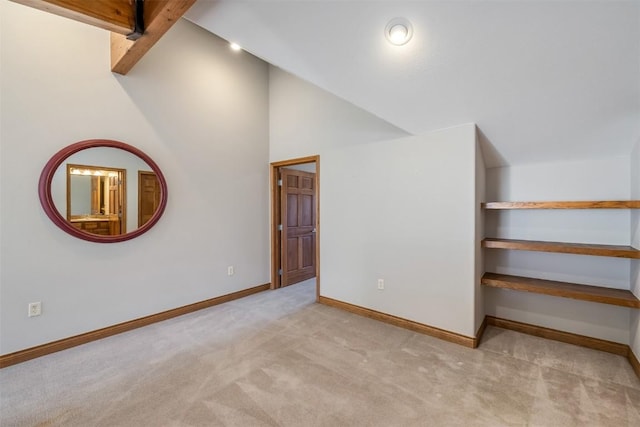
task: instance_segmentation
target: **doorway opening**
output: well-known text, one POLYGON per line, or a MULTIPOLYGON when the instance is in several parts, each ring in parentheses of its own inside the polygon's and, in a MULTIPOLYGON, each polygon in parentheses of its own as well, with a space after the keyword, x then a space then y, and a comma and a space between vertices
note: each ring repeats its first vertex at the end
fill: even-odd
POLYGON ((156 172, 138 170, 138 227, 142 227, 154 215, 160 204, 161 194, 160 184, 155 173, 156 172))
POLYGON ((319 298, 320 290, 319 193, 320 157, 317 155, 270 163, 271 199, 271 289, 276 289, 315 277, 316 285, 316 302, 319 298))

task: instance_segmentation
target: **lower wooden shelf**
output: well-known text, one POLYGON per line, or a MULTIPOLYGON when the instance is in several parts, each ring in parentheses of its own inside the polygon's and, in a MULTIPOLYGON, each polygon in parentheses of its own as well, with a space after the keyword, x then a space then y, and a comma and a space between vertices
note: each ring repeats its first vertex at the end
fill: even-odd
POLYGON ((607 304, 635 308, 640 308, 640 300, 627 290, 554 281, 524 277, 492 273, 485 273, 481 280, 482 285, 490 287, 502 288, 548 295, 607 304))

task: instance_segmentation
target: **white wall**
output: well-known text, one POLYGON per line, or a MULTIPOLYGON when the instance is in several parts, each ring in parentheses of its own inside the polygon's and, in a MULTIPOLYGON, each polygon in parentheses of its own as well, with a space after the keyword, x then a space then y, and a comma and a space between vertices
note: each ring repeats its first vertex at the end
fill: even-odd
POLYGON ((243 52, 231 52, 224 41, 181 19, 125 77, 110 73, 108 32, 3 0, 0 4, 1 66, 0 170, 1 328, 0 350, 3 354, 269 282, 268 200, 268 69, 265 63, 243 52), (97 244, 79 240, 62 232, 46 217, 38 201, 37 184, 42 167, 56 151, 69 144, 89 138, 118 139, 141 149, 155 160, 167 178, 169 195, 166 213, 148 233, 133 240, 115 244, 97 244), (44 310, 41 317, 27 318, 27 303, 41 300, 44 310), (235 275, 229 278, 226 266, 235 265, 235 275), (109 274, 101 274, 107 264, 109 274))
POLYGON ((484 288, 481 284, 481 278, 485 271, 484 258, 484 250, 481 245, 482 240, 485 236, 485 213, 480 204, 486 201, 486 169, 484 152, 482 152, 479 137, 479 130, 476 128, 476 143, 475 188, 476 192, 475 197, 475 236, 476 240, 475 245, 475 278, 474 283, 475 307, 474 312, 475 330, 478 331, 485 318, 484 288))
POLYGON ((474 313, 474 261, 476 149, 474 125, 467 125, 412 138, 394 139, 407 136, 405 132, 346 102, 275 67, 270 67, 270 160, 275 161, 320 154, 321 295, 366 307, 470 336, 475 336, 474 313), (386 279, 386 290, 377 291, 377 278, 386 279))
POLYGON ((334 149, 325 153, 321 161, 321 295, 469 336, 475 336, 474 306, 475 302, 475 210, 476 178, 475 125, 469 124, 418 136, 334 149), (385 280, 385 290, 376 289, 379 277, 385 280))
MULTIPOLYGON (((630 193, 629 181, 630 171, 628 155, 595 160, 555 163, 489 169, 487 173, 487 200, 492 201, 583 200, 627 200, 630 193)), ((490 315, 624 343, 628 343, 629 312, 627 308, 561 298, 495 289, 486 289, 486 311, 490 315)), ((629 245, 630 210, 532 210, 528 211, 491 211, 486 213, 487 237, 629 245)), ((630 260, 616 258, 501 250, 486 250, 486 269, 493 272, 629 289, 630 260)))
POLYGON ((269 70, 270 106, 270 161, 277 161, 318 154, 328 149, 407 136, 407 133, 361 109, 339 98, 276 67, 270 66, 269 70))
MULTIPOLYGON (((640 139, 636 144, 635 148, 630 157, 631 180, 631 199, 636 200, 640 200, 640 139)), ((637 359, 640 359, 640 310, 631 310, 630 338, 630 345, 637 359)), ((635 248, 640 249, 640 208, 631 212, 631 245, 635 248)), ((631 263, 631 274, 630 283, 631 289, 635 296, 640 297, 640 260, 633 260, 631 263)))

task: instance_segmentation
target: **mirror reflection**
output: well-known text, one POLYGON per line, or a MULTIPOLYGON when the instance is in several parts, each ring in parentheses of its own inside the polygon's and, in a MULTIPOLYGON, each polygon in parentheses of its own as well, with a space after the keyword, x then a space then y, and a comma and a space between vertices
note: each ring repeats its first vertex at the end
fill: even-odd
POLYGON ((105 167, 67 164, 67 212, 66 219, 76 228, 93 234, 108 235, 116 235, 126 233, 126 199, 125 195, 126 183, 126 169, 112 169, 105 167))
POLYGON ((83 150, 68 157, 62 165, 57 169, 52 181, 51 192, 56 207, 70 225, 79 230, 92 234, 110 236, 120 235, 134 230, 146 223, 153 215, 160 204, 161 192, 157 177, 147 163, 133 154, 121 149, 108 147, 97 147, 83 150))

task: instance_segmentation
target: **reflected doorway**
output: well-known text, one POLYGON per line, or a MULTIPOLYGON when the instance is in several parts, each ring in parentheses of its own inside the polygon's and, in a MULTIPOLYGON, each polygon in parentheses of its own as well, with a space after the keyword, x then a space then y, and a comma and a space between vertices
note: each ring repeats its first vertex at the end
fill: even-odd
POLYGON ((148 171, 138 171, 138 227, 140 227, 151 219, 160 204, 161 196, 161 189, 160 184, 155 173, 148 171))

